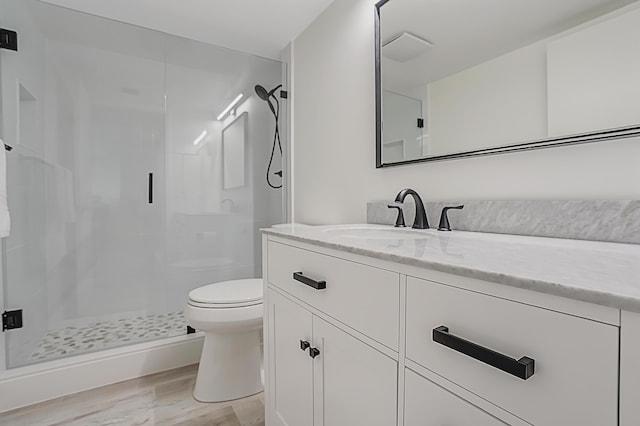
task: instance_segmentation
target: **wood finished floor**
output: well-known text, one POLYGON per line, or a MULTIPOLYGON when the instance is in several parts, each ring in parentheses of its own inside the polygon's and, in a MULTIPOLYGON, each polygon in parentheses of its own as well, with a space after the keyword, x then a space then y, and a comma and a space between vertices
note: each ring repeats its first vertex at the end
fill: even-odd
POLYGON ((76 394, 0 414, 0 425, 33 426, 69 425, 78 426, 101 425, 133 425, 254 426, 264 426, 264 402, 262 393, 242 399, 220 403, 201 403, 193 399, 192 394, 197 368, 197 364, 76 394))

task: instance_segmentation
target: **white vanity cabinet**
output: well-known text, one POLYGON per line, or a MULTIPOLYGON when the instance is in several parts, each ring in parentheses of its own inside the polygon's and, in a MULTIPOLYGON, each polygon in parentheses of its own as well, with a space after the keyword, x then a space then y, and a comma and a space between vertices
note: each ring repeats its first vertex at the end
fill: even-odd
POLYGON ((378 342, 382 341, 397 348, 398 341, 399 275, 394 273, 269 241, 265 274, 268 284, 266 292, 265 321, 267 379, 265 400, 268 425, 284 426, 359 425, 387 426, 397 424, 397 394, 398 372, 397 352, 378 342), (327 285, 322 290, 293 279, 293 273, 299 274, 302 280, 327 285), (381 306, 387 307, 386 313, 380 313, 381 306), (349 324, 357 326, 360 330, 352 329, 349 324))
POLYGON ((620 310, 611 308, 355 254, 267 234, 263 238, 265 290, 266 413, 268 426, 341 426, 346 425, 415 426, 559 425, 600 426, 631 425, 618 420, 619 400, 620 310))

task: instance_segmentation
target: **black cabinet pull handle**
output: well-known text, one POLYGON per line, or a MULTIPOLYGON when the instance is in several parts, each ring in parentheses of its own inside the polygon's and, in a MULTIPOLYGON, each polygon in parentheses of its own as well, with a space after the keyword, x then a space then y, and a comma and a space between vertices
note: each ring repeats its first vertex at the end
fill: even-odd
POLYGON ((300 340, 300 348, 303 352, 304 351, 310 347, 310 343, 308 341, 300 340))
POLYGON ((320 351, 316 348, 310 348, 309 352, 309 356, 314 359, 320 354, 320 351))
POLYGON ((308 277, 305 277, 302 272, 294 272, 293 275, 293 279, 313 288, 317 290, 327 289, 326 288, 326 281, 322 280, 323 281, 317 281, 312 279, 308 277))
POLYGON ((149 173, 148 176, 148 203, 151 204, 153 203, 153 173, 149 173))
POLYGON ((453 335, 449 333, 449 328, 443 325, 433 329, 433 341, 443 345, 515 376, 524 380, 529 379, 534 373, 535 360, 528 357, 523 357, 517 360, 487 348, 453 335))

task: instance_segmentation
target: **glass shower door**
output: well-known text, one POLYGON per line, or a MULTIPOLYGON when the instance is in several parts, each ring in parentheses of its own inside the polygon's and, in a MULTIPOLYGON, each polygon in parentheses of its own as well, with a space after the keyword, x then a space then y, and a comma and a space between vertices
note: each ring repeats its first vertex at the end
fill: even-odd
MULTIPOLYGON (((282 190, 267 185, 266 173, 276 184, 286 178, 279 150, 274 146, 275 122, 269 104, 255 94, 256 84, 271 89, 287 84, 282 63, 64 9, 36 0, 0 0, 0 16, 3 26, 18 31, 19 52, 1 52, 2 116, 6 141, 15 147, 9 155, 9 207, 15 224, 3 255, 6 275, 3 286, 5 309, 23 309, 24 327, 5 333, 9 368, 149 340, 185 334, 187 328, 182 313, 190 289, 214 282, 261 276, 261 229, 283 221, 282 190), (223 116, 219 114, 241 93, 243 100, 223 116), (229 182, 225 175, 239 178, 229 182)), ((281 104, 280 129, 284 139, 285 98, 270 99, 281 104)))
MULTIPOLYGON (((139 28, 55 7, 35 0, 0 0, 3 25, 18 32, 19 52, 2 52, 2 115, 6 142, 15 147, 8 155, 8 193, 12 222, 11 236, 6 240, 4 293, 6 309, 23 309, 24 327, 6 333, 8 367, 12 367, 166 336, 165 252, 163 191, 165 155, 164 87, 164 35, 139 28), (151 190, 151 173, 155 184, 151 190)), ((183 333, 185 324, 171 324, 183 333)))

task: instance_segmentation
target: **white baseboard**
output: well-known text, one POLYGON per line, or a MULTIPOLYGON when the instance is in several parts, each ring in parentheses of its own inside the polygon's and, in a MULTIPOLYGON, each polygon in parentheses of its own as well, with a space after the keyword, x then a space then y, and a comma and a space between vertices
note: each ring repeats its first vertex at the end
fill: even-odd
POLYGON ((135 378, 192 364, 199 362, 203 341, 203 333, 198 333, 98 352, 45 363, 8 370, 0 373, 0 413, 44 401, 135 378))

